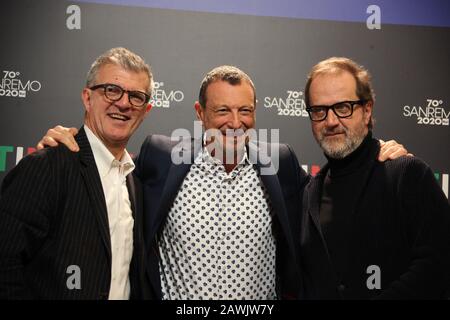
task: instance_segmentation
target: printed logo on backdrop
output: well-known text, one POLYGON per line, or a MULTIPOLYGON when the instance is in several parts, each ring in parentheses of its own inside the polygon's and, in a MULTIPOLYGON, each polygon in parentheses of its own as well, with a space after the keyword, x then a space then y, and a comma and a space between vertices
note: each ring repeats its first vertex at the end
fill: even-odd
POLYGON ((449 126, 450 108, 446 107, 444 101, 441 99, 427 99, 423 104, 415 105, 405 105, 403 108, 403 116, 407 118, 411 118, 417 121, 417 125, 444 126, 449 126))
POLYGON ((184 92, 178 89, 166 88, 164 82, 154 82, 154 90, 152 96, 151 103, 153 107, 164 108, 169 108, 175 104, 182 102, 184 99, 184 92))
POLYGON ((38 92, 42 87, 40 82, 36 80, 28 80, 22 76, 21 72, 17 71, 9 70, 2 70, 2 78, 0 82, 0 97, 4 97, 26 98, 29 93, 38 92))
POLYGON ((264 108, 270 108, 275 111, 275 109, 279 116, 300 117, 308 117, 308 113, 307 113, 304 99, 304 95, 302 91, 287 90, 285 96, 279 97, 272 97, 266 96, 264 99, 264 108))
POLYGON ((8 167, 9 163, 13 166, 17 164, 23 157, 36 151, 35 147, 29 147, 25 149, 26 152, 24 153, 24 147, 20 146, 13 146, 7 145, 9 146, 0 146, 0 173, 4 172, 8 172, 13 167, 8 167))

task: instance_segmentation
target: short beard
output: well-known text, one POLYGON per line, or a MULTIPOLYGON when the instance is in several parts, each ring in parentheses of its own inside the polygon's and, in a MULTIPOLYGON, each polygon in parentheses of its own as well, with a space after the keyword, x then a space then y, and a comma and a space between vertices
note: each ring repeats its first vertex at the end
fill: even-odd
POLYGON ((358 148, 364 139, 367 133, 366 131, 366 127, 362 122, 362 126, 353 131, 351 131, 344 127, 342 128, 345 132, 345 138, 343 143, 336 145, 336 143, 326 141, 325 136, 323 130, 320 134, 316 139, 326 155, 330 158, 335 159, 343 159, 349 155, 358 148))

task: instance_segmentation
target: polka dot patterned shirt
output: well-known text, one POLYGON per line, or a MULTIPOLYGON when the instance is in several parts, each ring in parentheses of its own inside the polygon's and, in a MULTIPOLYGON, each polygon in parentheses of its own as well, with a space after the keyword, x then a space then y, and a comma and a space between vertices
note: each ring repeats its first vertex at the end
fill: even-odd
POLYGON ((183 182, 170 210, 159 241, 161 282, 163 299, 215 299, 246 299, 250 300, 275 299, 275 265, 276 247, 272 229, 271 207, 267 193, 256 170, 246 156, 232 172, 226 173, 224 166, 204 149, 196 158, 183 182))

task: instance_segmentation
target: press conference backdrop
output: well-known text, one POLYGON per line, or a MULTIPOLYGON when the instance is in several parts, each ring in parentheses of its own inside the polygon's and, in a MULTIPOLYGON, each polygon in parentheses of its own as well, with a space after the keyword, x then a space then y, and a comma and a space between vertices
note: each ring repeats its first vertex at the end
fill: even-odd
POLYGON ((400 141, 413 153, 424 160, 433 168, 437 180, 448 197, 450 165, 450 85, 450 0, 324 0, 320 1, 292 0, 237 0, 219 1, 197 0, 148 1, 140 0, 116 1, 6 0, 1 2, 0 99, 0 182, 21 158, 29 154, 47 129, 58 124, 79 127, 84 119, 80 94, 90 65, 97 56, 112 47, 123 46, 136 52, 152 65, 156 83, 153 109, 130 142, 129 151, 137 154, 145 136, 151 133, 171 134, 174 129, 184 128, 194 134, 194 105, 202 78, 213 67, 225 64, 236 65, 248 73, 254 80, 257 90, 257 128, 279 129, 279 140, 292 145, 306 171, 314 173, 325 163, 325 158, 313 138, 303 99, 303 90, 307 73, 316 62, 331 56, 348 56, 371 70, 376 93, 374 133, 376 137, 400 141))

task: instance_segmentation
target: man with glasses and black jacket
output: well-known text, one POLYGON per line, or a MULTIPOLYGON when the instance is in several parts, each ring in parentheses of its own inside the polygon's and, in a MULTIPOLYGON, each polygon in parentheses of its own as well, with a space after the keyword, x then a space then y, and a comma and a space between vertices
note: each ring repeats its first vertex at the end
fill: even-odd
POLYGON ((428 165, 416 157, 401 157, 392 161, 380 162, 376 159, 380 149, 379 142, 372 137, 372 112, 374 104, 374 96, 368 71, 347 58, 331 58, 314 65, 308 79, 305 91, 307 110, 310 117, 313 134, 329 161, 309 184, 304 193, 304 210, 301 233, 301 255, 303 278, 303 298, 310 299, 435 299, 444 298, 448 283, 450 248, 450 211, 448 201, 428 165))
POLYGON ((0 209, 0 299, 141 299, 150 297, 149 284, 145 275, 145 265, 142 226, 142 186, 132 172, 136 166, 125 148, 130 137, 142 122, 151 107, 149 100, 152 89, 153 77, 149 67, 138 55, 124 48, 113 48, 97 58, 89 71, 86 85, 81 95, 85 110, 85 121, 75 138, 79 147, 79 153, 73 153, 65 145, 40 150, 24 158, 4 179, 1 192, 0 209))

